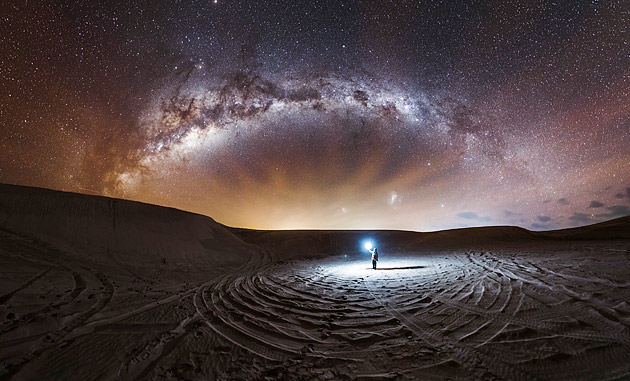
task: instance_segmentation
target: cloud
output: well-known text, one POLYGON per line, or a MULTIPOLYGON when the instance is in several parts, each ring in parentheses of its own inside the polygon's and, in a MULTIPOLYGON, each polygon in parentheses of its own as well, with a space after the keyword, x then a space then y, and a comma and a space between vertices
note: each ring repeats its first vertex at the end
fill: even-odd
POLYGON ((468 219, 476 220, 480 217, 475 213, 473 212, 462 212, 457 214, 457 217, 468 219))
POLYGON ((542 222, 545 223, 550 222, 552 218, 548 216, 540 215, 542 216, 537 216, 537 219, 542 222))
POLYGON ((568 205, 569 203, 569 201, 565 198, 560 198, 559 200, 558 198, 558 203, 562 205, 568 205))
POLYGON ((597 214, 596 217, 600 218, 609 219, 627 216, 630 216, 630 207, 626 206, 618 205, 613 206, 605 208, 610 212, 608 213, 597 214))
POLYGON ((615 194, 615 197, 621 199, 628 198, 630 201, 630 187, 626 187, 625 189, 625 193, 621 192, 615 194))
POLYGON ((625 216, 630 216, 630 207, 623 205, 614 205, 616 206, 605 207, 606 213, 600 213, 595 215, 575 212, 569 219, 574 226, 591 224, 625 216))
POLYGON ((605 204, 599 201, 593 200, 592 200, 589 206, 589 208, 600 208, 604 206, 605 204))
POLYGON ((458 217, 466 219, 473 220, 481 222, 487 222, 491 220, 491 218, 487 216, 480 216, 476 213, 474 212, 462 212, 455 215, 458 217))
POLYGON ((582 213, 577 213, 577 212, 570 216, 569 219, 573 225, 586 225, 594 222, 591 215, 582 213))
POLYGON ((519 214, 520 213, 516 213, 509 210, 504 210, 504 215, 505 217, 509 217, 518 216, 519 214))
POLYGON ((545 224, 534 223, 530 226, 534 229, 537 230, 548 230, 549 228, 549 226, 545 224))

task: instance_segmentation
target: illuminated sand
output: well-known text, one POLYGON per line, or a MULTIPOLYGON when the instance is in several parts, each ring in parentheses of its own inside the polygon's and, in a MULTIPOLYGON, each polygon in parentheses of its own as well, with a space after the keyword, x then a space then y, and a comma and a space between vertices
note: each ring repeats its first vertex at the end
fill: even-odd
POLYGON ((626 243, 562 249, 494 253, 473 251, 384 258, 380 263, 382 270, 373 271, 367 260, 330 259, 290 261, 265 267, 253 273, 229 276, 197 295, 199 310, 214 331, 260 358, 271 368, 274 360, 283 363, 278 373, 308 377, 330 368, 335 378, 368 377, 402 379, 483 378, 516 379, 547 378, 553 373, 555 379, 591 379, 605 376, 629 376, 630 326, 630 284, 626 267, 630 246, 626 243), (608 263, 604 266, 591 253, 591 249, 608 263))
MULTIPOLYGON (((3 320, 0 341, 1 376, 14 379, 198 379, 566 379, 624 379, 630 377, 630 239, 564 240, 570 233, 555 233, 553 241, 509 228, 493 228, 473 231, 475 240, 469 238, 471 231, 444 232, 431 236, 400 232, 371 232, 380 249, 379 270, 372 270, 368 254, 354 249, 365 233, 289 232, 268 233, 236 230, 232 233, 212 221, 168 209, 154 211, 149 244, 137 232, 135 246, 113 227, 111 243, 103 251, 95 233, 84 225, 81 236, 90 236, 93 247, 85 246, 83 238, 65 237, 66 244, 52 243, 46 229, 60 230, 30 222, 29 218, 68 220, 58 211, 77 207, 66 199, 63 208, 35 207, 21 222, 0 212, 0 310, 3 320), (193 252, 184 262, 167 249, 150 261, 152 253, 139 250, 144 245, 175 248, 179 242, 193 252), (162 235, 160 229, 171 229, 171 220, 207 226, 189 234, 162 235), (191 234, 199 234, 203 250, 194 245, 191 234), (462 248, 444 247, 454 243, 465 242, 462 248), (56 217, 45 216, 51 208, 57 211, 56 217)), ((628 218, 598 227, 585 228, 574 234, 619 238, 630 226, 628 218)), ((73 219, 86 217, 103 230, 95 202, 82 200, 73 219)), ((118 212, 129 221, 146 213, 145 207, 119 201, 118 212)), ((60 200, 46 194, 46 201, 58 206, 60 200)), ((12 200, 14 214, 23 199, 12 200)))

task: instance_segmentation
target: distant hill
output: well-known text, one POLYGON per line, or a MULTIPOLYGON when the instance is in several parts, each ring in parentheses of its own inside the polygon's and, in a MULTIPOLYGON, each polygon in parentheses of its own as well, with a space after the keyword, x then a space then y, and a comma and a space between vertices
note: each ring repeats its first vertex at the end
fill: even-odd
POLYGON ((586 226, 552 231, 538 232, 535 234, 540 237, 554 239, 587 240, 616 239, 630 239, 630 216, 626 216, 611 220, 586 226))
POLYGON ((110 260, 138 266, 150 266, 166 260, 172 265, 182 263, 212 266, 218 264, 242 264, 252 255, 272 254, 276 259, 345 253, 362 251, 362 241, 369 238, 390 251, 416 251, 434 248, 462 248, 550 240, 630 239, 630 216, 583 227, 543 232, 533 232, 519 227, 503 226, 456 229, 426 233, 403 231, 322 231, 318 230, 266 231, 224 227, 209 217, 165 207, 106 197, 71 193, 31 187, 0 184, 0 229, 33 236, 87 258, 110 260))
POLYGON ((349 253, 363 251, 362 244, 367 239, 373 240, 377 246, 386 247, 388 251, 410 252, 439 249, 488 248, 494 246, 561 240, 595 240, 630 239, 630 216, 585 227, 544 232, 533 232, 523 228, 512 226, 497 226, 454 229, 427 233, 406 231, 371 231, 337 230, 333 231, 317 230, 285 230, 269 231, 232 228, 233 232, 245 241, 265 248, 271 251, 275 258, 284 258, 295 257, 298 253, 305 256, 349 253))

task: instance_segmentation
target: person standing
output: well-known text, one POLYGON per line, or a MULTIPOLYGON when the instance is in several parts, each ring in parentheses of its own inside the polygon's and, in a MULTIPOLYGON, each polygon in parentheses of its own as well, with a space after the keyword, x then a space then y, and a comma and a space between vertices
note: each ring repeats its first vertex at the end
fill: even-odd
POLYGON ((370 251, 372 255, 372 263, 373 269, 376 269, 376 267, 378 259, 378 251, 376 247, 375 247, 370 251))

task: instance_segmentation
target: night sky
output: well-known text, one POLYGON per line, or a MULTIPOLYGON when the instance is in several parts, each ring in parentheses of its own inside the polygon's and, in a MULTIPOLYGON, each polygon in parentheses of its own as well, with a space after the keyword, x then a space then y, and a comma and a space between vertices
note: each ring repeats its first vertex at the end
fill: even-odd
POLYGON ((203 213, 226 225, 267 229, 325 228, 430 230, 481 225, 516 225, 535 230, 569 228, 630 214, 630 1, 236 1, 3 1, 0 11, 0 182, 125 198, 203 213))

